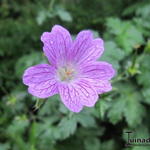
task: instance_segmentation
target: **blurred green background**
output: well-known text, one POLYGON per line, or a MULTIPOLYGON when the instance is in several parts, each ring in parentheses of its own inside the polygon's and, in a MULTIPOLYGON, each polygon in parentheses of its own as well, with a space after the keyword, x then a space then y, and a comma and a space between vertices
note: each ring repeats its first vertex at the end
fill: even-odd
POLYGON ((127 135, 123 132, 128 131, 133 131, 132 137, 141 138, 150 138, 150 131, 150 75, 150 0, 56 0, 1 0, 0 3, 0 94, 0 150, 149 150, 150 147, 132 147, 124 148, 127 141, 127 135), (116 76, 112 81, 113 89, 111 92, 101 95, 99 100, 94 108, 85 108, 80 114, 75 114, 68 111, 60 101, 58 95, 42 100, 29 95, 27 91, 27 87, 22 84, 22 75, 25 69, 33 65, 47 61, 42 51, 42 44, 40 40, 41 34, 45 31, 50 31, 52 26, 56 24, 59 24, 67 28, 71 33, 74 38, 81 29, 91 29, 95 37, 102 37, 105 41, 105 52, 101 59, 112 63, 117 72, 116 76))

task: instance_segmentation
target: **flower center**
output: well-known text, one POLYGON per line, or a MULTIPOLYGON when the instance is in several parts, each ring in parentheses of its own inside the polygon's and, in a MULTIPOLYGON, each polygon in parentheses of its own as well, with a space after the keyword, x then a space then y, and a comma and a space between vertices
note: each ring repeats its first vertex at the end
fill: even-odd
POLYGON ((60 81, 68 81, 66 82, 73 80, 75 77, 76 73, 74 69, 72 67, 68 66, 64 66, 64 67, 59 68, 57 72, 58 77, 60 81))

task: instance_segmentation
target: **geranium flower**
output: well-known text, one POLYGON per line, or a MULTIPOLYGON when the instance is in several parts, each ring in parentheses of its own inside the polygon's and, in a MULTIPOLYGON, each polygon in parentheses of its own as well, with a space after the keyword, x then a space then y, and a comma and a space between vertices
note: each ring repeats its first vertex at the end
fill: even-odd
POLYGON ((93 39, 91 31, 87 30, 82 31, 77 35, 76 40, 73 41, 70 34, 66 29, 59 25, 55 25, 50 32, 44 32, 42 36, 41 35, 41 40, 44 45, 43 47, 44 53, 48 60, 50 64, 40 64, 30 67, 24 72, 23 79, 23 83, 29 87, 28 92, 34 96, 41 98, 47 98, 56 94, 60 94, 61 99, 65 106, 70 110, 74 112, 80 112, 84 106, 93 107, 98 99, 98 95, 109 91, 112 89, 111 84, 109 80, 114 76, 115 72, 111 64, 106 62, 98 61, 97 60, 102 54, 104 50, 103 40, 99 38, 93 39))

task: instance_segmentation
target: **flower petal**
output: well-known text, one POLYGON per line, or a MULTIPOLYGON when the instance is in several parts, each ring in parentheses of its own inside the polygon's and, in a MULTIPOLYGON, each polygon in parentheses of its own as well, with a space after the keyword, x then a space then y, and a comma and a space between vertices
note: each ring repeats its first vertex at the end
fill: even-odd
POLYGON ((81 100, 81 102, 84 106, 93 107, 98 99, 98 95, 94 87, 86 80, 82 80, 84 79, 80 80, 80 81, 76 83, 75 88, 78 90, 80 97, 83 97, 79 100, 81 100))
POLYGON ((72 56, 75 62, 82 63, 86 61, 86 62, 89 61, 95 60, 101 56, 104 50, 103 40, 99 38, 97 39, 93 39, 92 32, 87 30, 83 31, 82 31, 78 34, 76 39, 73 44, 72 51, 72 56))
POLYGON ((109 80, 115 75, 115 71, 112 66, 112 65, 106 62, 89 62, 91 63, 84 64, 80 66, 81 74, 83 77, 92 79, 97 80, 95 79, 102 80, 109 80))
POLYGON ((100 94, 108 92, 112 90, 112 87, 110 81, 106 80, 93 80, 95 79, 91 80, 91 82, 90 82, 92 86, 96 89, 97 93, 100 94))
POLYGON ((83 54, 79 61, 80 64, 85 62, 89 62, 94 60, 95 61, 96 60, 103 54, 104 48, 103 40, 99 38, 98 39, 92 40, 92 43, 90 47, 86 49, 84 56, 83 54))
POLYGON ((68 51, 69 51, 72 44, 72 40, 70 34, 66 29, 59 25, 55 25, 52 29, 52 31, 50 32, 44 32, 42 36, 41 35, 41 40, 44 44, 43 50, 48 59, 50 63, 56 66, 65 61, 67 61, 69 53, 68 51))
POLYGON ((47 64, 38 64, 40 65, 33 66, 28 68, 25 72, 23 76, 23 82, 24 84, 29 86, 29 90, 28 88, 29 93, 37 97, 42 98, 46 98, 53 95, 58 93, 57 87, 57 83, 55 79, 55 68, 47 64))
POLYGON ((88 80, 92 86, 96 89, 97 93, 100 94, 111 91, 112 89, 111 84, 109 80, 115 75, 115 71, 112 66, 112 65, 106 62, 91 62, 89 63, 80 65, 80 69, 78 70, 82 71, 80 73, 80 78, 88 80))
POLYGON ((90 107, 94 106, 94 105, 98 99, 98 96, 95 90, 87 81, 83 80, 73 83, 65 84, 65 83, 58 86, 59 91, 61 98, 63 102, 66 106, 69 109, 74 112, 78 112, 82 110, 84 104, 84 106, 86 106, 90 107))

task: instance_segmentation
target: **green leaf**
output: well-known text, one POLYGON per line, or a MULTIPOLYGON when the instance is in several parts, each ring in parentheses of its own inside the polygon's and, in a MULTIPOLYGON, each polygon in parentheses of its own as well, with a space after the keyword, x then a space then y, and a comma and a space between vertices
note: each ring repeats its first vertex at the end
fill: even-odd
POLYGON ((142 44, 144 43, 144 39, 140 30, 138 30, 138 28, 131 24, 130 24, 128 28, 123 32, 119 35, 118 36, 116 39, 116 40, 118 43, 127 53, 132 51, 132 49, 138 47, 142 44))
POLYGON ((108 113, 109 120, 114 124, 115 124, 123 118, 123 116, 124 116, 127 122, 130 127, 135 127, 141 123, 143 118, 145 114, 145 110, 144 106, 140 103, 142 101, 142 97, 141 93, 137 92, 136 88, 130 83, 128 82, 123 84, 119 83, 115 86, 118 88, 118 93, 119 91, 120 96, 116 97, 112 102, 112 107, 110 107, 110 109, 108 113))
POLYGON ((114 68, 118 70, 120 66, 119 63, 119 61, 123 59, 125 55, 124 53, 121 49, 117 47, 116 43, 112 41, 106 41, 105 44, 105 51, 101 58, 100 59, 100 60, 107 61, 112 64, 114 68))
POLYGON ((13 121, 12 124, 8 127, 7 132, 9 134, 13 136, 15 136, 17 134, 23 134, 23 133, 29 124, 29 122, 26 117, 25 115, 21 116, 17 116, 13 121))
POLYGON ((94 137, 90 138, 90 137, 84 140, 85 149, 88 150, 100 150, 100 140, 97 138, 94 137))
POLYGON ((150 55, 149 54, 146 54, 142 55, 142 56, 138 58, 138 62, 140 65, 140 72, 141 72, 137 77, 139 85, 140 84, 144 85, 146 87, 150 87, 150 79, 149 81, 150 73, 150 66, 149 68, 150 64, 150 55))
POLYGON ((113 139, 109 140, 107 140, 102 143, 101 146, 101 150, 116 150, 117 145, 113 139))
POLYGON ((41 10, 40 12, 39 10, 36 20, 39 25, 42 25, 47 18, 47 12, 45 10, 41 10))
POLYGON ((57 6, 56 9, 57 14, 60 18, 62 21, 71 22, 72 21, 72 17, 70 13, 62 7, 61 6, 57 6))
POLYGON ((59 124, 58 127, 61 137, 61 139, 65 139, 69 137, 71 135, 76 131, 77 123, 76 119, 73 117, 69 119, 65 117, 65 118, 62 119, 59 124))
POLYGON ((148 40, 145 47, 144 51, 148 53, 150 53, 150 40, 148 40))
POLYGON ((150 104, 150 88, 143 87, 145 88, 142 89, 142 93, 144 97, 143 101, 144 99, 144 103, 145 102, 148 104, 150 104))
POLYGON ((136 13, 137 16, 141 16, 143 18, 149 18, 150 10, 150 4, 147 4, 146 2, 144 3, 140 3, 143 5, 139 5, 141 6, 137 8, 136 13))
POLYGON ((95 121, 94 116, 92 116, 88 114, 84 113, 86 114, 83 113, 79 113, 81 114, 78 114, 74 116, 77 122, 78 122, 84 127, 95 127, 96 126, 96 122, 95 121))
POLYGON ((149 150, 149 147, 143 146, 139 146, 141 147, 133 147, 132 150, 142 150, 140 149, 145 150, 149 150))
POLYGON ((8 143, 1 144, 0 142, 0 150, 9 150, 10 148, 10 144, 8 143))
POLYGON ((46 62, 46 58, 44 58, 44 55, 40 52, 33 52, 30 54, 22 56, 18 61, 17 61, 15 69, 16 70, 16 74, 18 77, 22 76, 23 73, 26 68, 27 70, 27 68, 32 66, 35 65, 42 63, 45 63, 46 62))
POLYGON ((97 106, 99 113, 101 119, 104 119, 106 113, 111 105, 112 104, 104 99, 101 99, 101 101, 100 99, 97 105, 97 106))
POLYGON ((133 22, 125 21, 121 21, 120 19, 116 18, 108 18, 106 24, 108 29, 106 30, 111 33, 113 38, 114 38, 118 45, 119 46, 124 50, 126 55, 127 55, 134 49, 132 48, 140 47, 138 46, 144 43, 144 39, 142 34, 140 30, 133 24, 131 23, 133 22))
POLYGON ((134 96, 130 96, 130 98, 126 100, 126 107, 124 109, 124 115, 129 126, 134 127, 140 124, 141 123, 143 118, 145 114, 145 110, 144 106, 137 101, 134 96))
POLYGON ((125 103, 126 102, 122 99, 118 99, 114 100, 114 102, 112 104, 111 108, 108 113, 108 117, 111 123, 112 122, 114 124, 118 123, 123 117, 123 111, 126 106, 125 103))
POLYGON ((55 113, 56 114, 60 112, 57 110, 57 109, 60 103, 59 99, 60 99, 58 95, 55 95, 50 97, 46 100, 43 101, 45 101, 45 105, 44 103, 41 108, 40 108, 38 112, 38 116, 43 116, 41 117, 45 116, 48 116, 55 113))
POLYGON ((150 104, 150 79, 149 81, 150 73, 150 66, 149 68, 150 64, 150 54, 145 54, 141 55, 139 58, 138 56, 138 60, 137 60, 140 66, 140 73, 137 77, 136 75, 137 79, 137 82, 141 85, 144 87, 140 90, 142 90, 142 92, 144 99, 142 100, 148 104, 150 104))
POLYGON ((149 87, 150 83, 150 82, 149 78, 150 74, 148 71, 144 70, 143 69, 143 73, 141 70, 141 73, 138 77, 138 82, 143 85, 147 87, 149 87))

